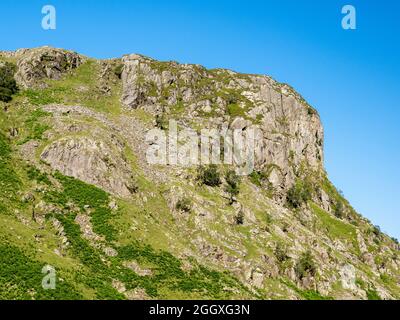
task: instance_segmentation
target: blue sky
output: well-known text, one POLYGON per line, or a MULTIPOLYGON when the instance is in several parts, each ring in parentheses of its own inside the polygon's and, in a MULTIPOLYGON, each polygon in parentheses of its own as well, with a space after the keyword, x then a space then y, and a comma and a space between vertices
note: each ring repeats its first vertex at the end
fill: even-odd
POLYGON ((29 1, 1 0, 0 5, 2 16, 0 23, 0 50, 13 50, 18 48, 48 45, 70 49, 97 58, 117 57, 127 53, 141 53, 157 59, 202 64, 208 67, 223 67, 247 73, 269 74, 279 81, 289 83, 303 95, 320 113, 325 130, 325 165, 330 178, 345 195, 357 210, 391 235, 400 238, 400 214, 398 208, 400 193, 399 109, 400 93, 399 83, 400 67, 400 1, 378 0, 331 0, 321 1, 307 0, 259 1, 211 0, 151 1, 147 0, 125 1, 55 1, 29 1), (47 4, 53 4, 57 10, 57 30, 44 31, 41 27, 41 7, 47 4), (341 25, 341 8, 347 4, 354 5, 357 11, 357 30, 342 30, 341 25))

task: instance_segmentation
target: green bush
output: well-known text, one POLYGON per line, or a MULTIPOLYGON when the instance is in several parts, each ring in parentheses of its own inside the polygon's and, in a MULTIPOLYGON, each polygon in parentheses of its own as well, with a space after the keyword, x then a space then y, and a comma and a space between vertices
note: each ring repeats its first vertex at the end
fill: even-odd
POLYGON ((198 179, 202 184, 214 187, 220 185, 221 183, 220 174, 216 165, 210 165, 206 167, 200 167, 198 173, 198 179))
POLYGON ((51 185, 51 182, 46 174, 35 168, 36 167, 29 166, 27 170, 27 175, 30 180, 35 180, 39 183, 43 183, 47 185, 51 185))
POLYGON ((312 256, 312 254, 310 250, 306 250, 308 251, 304 252, 296 264, 295 269, 296 274, 299 279, 301 279, 307 276, 308 275, 315 276, 317 271, 316 265, 312 256))
POLYGON ((274 252, 275 256, 280 263, 287 261, 289 258, 288 254, 288 250, 286 246, 284 244, 280 243, 278 243, 275 248, 274 252))
POLYGON ((263 183, 267 178, 267 176, 265 172, 263 171, 256 171, 254 170, 249 176, 251 182, 256 185, 260 187, 261 187, 263 183))
POLYGON ((176 204, 176 209, 185 212, 190 212, 192 208, 192 204, 190 200, 191 199, 186 198, 182 198, 181 200, 180 198, 176 204))
POLYGON ((245 111, 240 105, 236 104, 229 104, 227 107, 227 113, 232 117, 244 117, 246 116, 245 111))
POLYGON ((366 291, 368 300, 382 300, 381 298, 375 289, 371 288, 366 291))
POLYGON ((7 102, 11 101, 12 99, 12 95, 16 93, 18 90, 17 84, 14 78, 14 76, 16 69, 15 65, 7 62, 5 63, 0 63, 0 101, 7 102))
POLYGON ((9 142, 5 135, 3 135, 0 131, 0 157, 4 162, 4 160, 9 158, 11 153, 11 149, 9 143, 9 142))
POLYGON ((345 218, 346 214, 345 212, 345 208, 342 201, 338 200, 335 206, 334 214, 337 218, 341 219, 345 218))
POLYGON ((312 199, 312 188, 311 184, 305 181, 299 180, 295 183, 295 185, 290 188, 287 194, 287 203, 293 208, 299 208, 303 204, 312 199))
POLYGON ((376 225, 374 225, 372 231, 373 233, 376 237, 380 237, 382 233, 381 230, 380 226, 376 225))
POLYGON ((239 190, 240 178, 236 173, 235 171, 231 170, 229 171, 228 171, 225 177, 225 178, 227 185, 225 189, 225 191, 229 193, 230 199, 230 203, 231 205, 234 201, 234 197, 238 195, 239 194, 239 190))
POLYGON ((118 64, 114 69, 114 73, 120 80, 122 75, 123 70, 123 66, 124 68, 123 64, 118 64))
POLYGON ((270 213, 266 212, 265 213, 265 221, 269 226, 273 221, 273 219, 270 213))
POLYGON ((156 117, 156 127, 161 130, 165 130, 168 129, 168 120, 164 112, 161 114, 157 114, 156 117))
POLYGON ((243 225, 244 223, 244 215, 243 211, 240 211, 235 217, 235 223, 238 225, 243 225))

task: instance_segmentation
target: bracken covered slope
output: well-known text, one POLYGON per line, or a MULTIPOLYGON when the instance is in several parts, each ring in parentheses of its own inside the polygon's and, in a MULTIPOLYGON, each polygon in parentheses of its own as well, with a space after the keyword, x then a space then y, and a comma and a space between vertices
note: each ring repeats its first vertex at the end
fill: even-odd
POLYGON ((65 50, 44 47, 0 53, 0 73, 12 72, 20 89, 0 105, 0 299, 171 299, 400 299, 400 263, 398 242, 386 235, 357 213, 329 181, 323 167, 323 129, 317 112, 289 85, 279 83, 267 76, 242 74, 222 69, 207 70, 201 66, 158 61, 139 55, 127 55, 120 59, 96 60, 65 50), (155 128, 168 132, 170 119, 177 120, 179 128, 239 129, 244 133, 257 127, 255 169, 249 176, 235 177, 232 165, 204 166, 151 165, 146 159, 146 152, 155 142, 146 138, 146 133, 155 128), (46 290, 42 286, 42 269, 46 264, 55 268, 57 288, 46 290))

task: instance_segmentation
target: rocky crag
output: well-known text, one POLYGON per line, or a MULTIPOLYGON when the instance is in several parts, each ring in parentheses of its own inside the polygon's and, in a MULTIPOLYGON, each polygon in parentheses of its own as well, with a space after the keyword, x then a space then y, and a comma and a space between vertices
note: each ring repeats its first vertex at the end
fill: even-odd
POLYGON ((129 299, 179 298, 320 299, 396 299, 400 297, 399 244, 357 213, 329 181, 323 165, 323 130, 318 113, 291 87, 267 76, 243 74, 223 69, 209 70, 199 65, 160 62, 137 54, 127 55, 120 59, 96 60, 65 50, 44 47, 0 53, 0 69, 11 65, 19 90, 10 101, 1 102, 0 229, 1 298, 62 299, 66 298, 129 299), (150 146, 145 134, 155 128, 167 131, 169 119, 176 119, 180 128, 220 128, 247 130, 257 128, 260 133, 255 142, 257 146, 255 169, 249 176, 236 177, 229 165, 190 167, 148 164, 145 151, 150 146), (58 274, 56 290, 44 290, 41 285, 43 265, 52 265, 58 274))

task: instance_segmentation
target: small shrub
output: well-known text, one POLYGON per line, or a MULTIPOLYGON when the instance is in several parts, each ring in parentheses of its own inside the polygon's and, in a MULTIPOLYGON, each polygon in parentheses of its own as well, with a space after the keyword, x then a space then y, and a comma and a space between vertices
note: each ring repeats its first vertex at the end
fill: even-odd
POLYGON ((378 237, 381 235, 381 230, 380 226, 376 225, 374 225, 372 230, 373 234, 378 237))
POLYGON ((256 171, 254 170, 249 176, 251 182, 256 185, 260 187, 261 187, 265 179, 266 180, 267 178, 265 172, 261 171, 256 171))
POLYGON ((288 223, 286 222, 283 223, 281 228, 284 233, 288 233, 290 229, 290 227, 288 223))
POLYGON ((313 116, 311 115, 316 115, 317 113, 315 109, 309 106, 308 105, 307 111, 308 115, 313 116))
POLYGON ((306 250, 308 251, 304 252, 296 264, 295 269, 296 274, 299 279, 301 279, 307 276, 308 275, 315 276, 317 269, 313 258, 310 250, 306 250))
POLYGON ((47 175, 34 167, 29 166, 27 171, 27 175, 30 180, 35 180, 39 183, 43 183, 49 185, 51 185, 51 183, 47 175))
POLYGON ((123 69, 123 64, 118 64, 114 69, 114 73, 120 80, 122 75, 123 69))
POLYGON ((168 127, 168 122, 166 117, 164 113, 160 114, 162 115, 158 114, 156 116, 156 127, 162 130, 166 130, 168 127))
POLYGON ((212 187, 219 186, 221 183, 220 174, 216 165, 210 165, 206 167, 200 167, 199 170, 198 175, 198 179, 201 183, 212 187))
POLYGON ((274 253, 275 256, 280 263, 287 261, 289 259, 287 247, 283 244, 282 243, 278 243, 275 248, 274 253))
POLYGON ((381 275, 380 273, 380 278, 385 284, 389 284, 389 285, 393 282, 393 278, 388 274, 386 273, 382 273, 381 275))
POLYGON ((244 117, 246 116, 245 111, 240 105, 235 103, 236 104, 229 104, 227 107, 227 113, 232 117, 244 117))
POLYGON ((342 202, 342 201, 338 200, 335 206, 334 214, 337 218, 341 219, 345 218, 346 214, 345 213, 345 208, 342 202))
POLYGON ((225 189, 229 194, 230 198, 230 204, 233 204, 234 200, 234 197, 238 195, 239 194, 239 190, 240 178, 233 170, 229 170, 231 171, 228 171, 225 177, 225 178, 227 185, 225 189))
POLYGON ((244 215, 243 211, 240 211, 235 217, 235 223, 238 225, 243 225, 244 223, 244 215))
POLYGON ((368 300, 382 300, 381 298, 375 289, 371 288, 366 291, 368 300))
POLYGON ((181 200, 180 198, 176 204, 176 209, 180 211, 187 212, 187 213, 191 211, 192 207, 192 203, 191 203, 190 199, 186 198, 182 198, 181 200))
POLYGON ((271 215, 267 212, 265 214, 265 220, 267 224, 271 224, 273 221, 273 219, 271 215))
POLYGON ((311 200, 312 194, 312 189, 311 185, 307 182, 299 180, 295 183, 295 185, 290 188, 287 194, 287 203, 293 208, 299 208, 303 204, 310 200, 311 200))
POLYGON ((227 95, 226 100, 226 101, 228 105, 233 104, 237 104, 239 101, 238 97, 236 97, 238 96, 232 93, 231 93, 227 95))
MULTIPOLYGON (((3 135, 0 131, 0 156, 1 160, 8 159, 10 159, 9 158, 11 154, 11 148, 9 144, 9 140, 7 139, 5 135, 3 135)), ((2 162, 4 162, 3 160, 2 162)))
POLYGON ((288 281, 282 281, 285 285, 292 289, 303 298, 306 300, 334 300, 332 297, 328 296, 324 296, 322 295, 318 292, 314 290, 302 290, 300 289, 292 283, 288 281))

